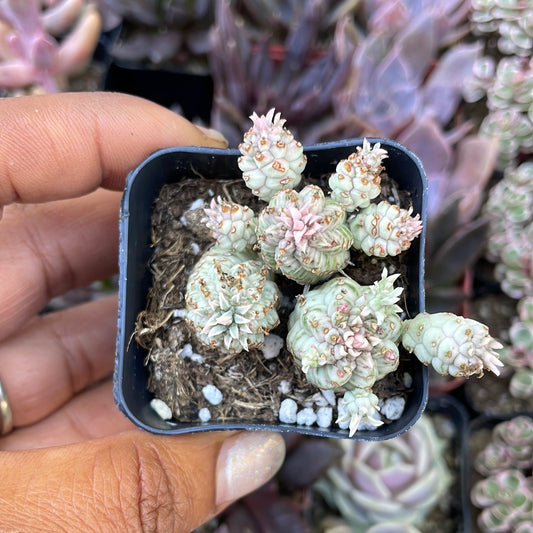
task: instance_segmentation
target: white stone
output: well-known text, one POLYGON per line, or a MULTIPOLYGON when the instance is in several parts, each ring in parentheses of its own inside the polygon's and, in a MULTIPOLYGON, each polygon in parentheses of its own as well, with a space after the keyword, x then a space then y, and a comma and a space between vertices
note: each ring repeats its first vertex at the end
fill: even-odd
POLYGON ((173 312, 173 317, 175 318, 179 318, 184 319, 187 315, 187 311, 184 307, 183 309, 175 309, 173 312))
POLYGON ((297 417, 297 404, 293 399, 287 398, 281 402, 279 410, 279 418, 280 422, 285 423, 292 424, 296 423, 297 417))
POLYGON ((201 207, 205 204, 204 200, 201 198, 199 198, 192 202, 189 208, 190 211, 197 209, 201 207))
POLYGON ((208 408, 204 407, 199 410, 198 415, 199 419, 203 422, 208 422, 211 418, 211 414, 208 408))
POLYGON ((303 425, 310 426, 314 424, 317 420, 317 415, 313 409, 309 407, 303 409, 297 413, 297 421, 296 419, 298 425, 303 425))
POLYGON ((324 428, 330 427, 332 423, 333 411, 332 407, 320 407, 317 411, 317 426, 324 428))
POLYGON ((272 359, 278 356, 284 344, 283 338, 274 334, 270 334, 265 336, 264 343, 261 349, 262 349, 263 355, 265 359, 272 359))
POLYGON ((337 404, 338 414, 338 418, 336 422, 339 428, 342 429, 348 429, 349 427, 350 419, 345 419, 342 421, 339 420, 342 418, 348 413, 343 400, 341 396, 340 398, 339 396, 337 404))
POLYGON ((292 386, 289 380, 283 380, 279 383, 278 387, 278 391, 282 394, 286 395, 291 393, 292 389, 292 386))
POLYGON ((172 412, 169 406, 163 401, 159 399, 153 398, 150 403, 151 408, 157 413, 160 418, 164 420, 168 420, 172 418, 172 412))
POLYGON ((327 401, 329 405, 334 406, 336 405, 336 396, 334 391, 332 390, 321 390, 321 393, 323 396, 327 401))
POLYGON ((190 244, 191 250, 194 255, 198 255, 200 252, 200 246, 195 242, 191 242, 190 244))
POLYGON ((202 390, 202 393, 204 397, 210 404, 214 405, 218 405, 222 402, 223 396, 221 391, 215 386, 211 384, 205 385, 202 390))
POLYGON ((405 372, 403 376, 403 382, 405 387, 407 388, 411 388, 413 384, 413 380, 412 375, 407 372, 405 372))
POLYGON ((198 363, 202 363, 203 359, 202 355, 193 352, 192 346, 189 342, 183 346, 183 347, 180 353, 181 357, 185 359, 189 358, 194 362, 198 363))
POLYGON ((404 397, 398 396, 393 396, 384 401, 383 405, 380 411, 382 415, 390 420, 398 420, 402 415, 404 411, 406 401, 404 397))

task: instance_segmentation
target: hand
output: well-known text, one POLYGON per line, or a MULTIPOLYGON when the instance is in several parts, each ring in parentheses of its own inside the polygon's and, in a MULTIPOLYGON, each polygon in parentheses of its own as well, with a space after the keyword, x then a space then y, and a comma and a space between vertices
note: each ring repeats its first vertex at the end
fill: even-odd
POLYGON ((0 99, 0 206, 4 206, 0 229, 0 377, 12 410, 14 430, 0 439, 0 518, 1 531, 81 530, 118 531, 190 531, 241 496, 268 481, 284 459, 283 439, 275 433, 218 432, 180 436, 155 436, 136 429, 114 406, 110 376, 113 367, 117 301, 115 296, 46 315, 37 314, 52 297, 113 274, 117 261, 119 200, 126 173, 156 149, 177 145, 226 146, 216 133, 200 130, 179 116, 152 103, 123 94, 81 93, 0 99))

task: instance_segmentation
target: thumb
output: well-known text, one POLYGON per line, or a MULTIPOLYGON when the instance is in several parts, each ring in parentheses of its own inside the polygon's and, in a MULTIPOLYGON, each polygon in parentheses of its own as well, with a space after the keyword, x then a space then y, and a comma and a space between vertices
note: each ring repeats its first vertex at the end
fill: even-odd
POLYGON ((3 531, 33 531, 48 530, 83 531, 87 529, 106 531, 148 531, 187 532, 202 524, 233 501, 257 488, 270 479, 281 465, 285 453, 284 442, 280 434, 265 432, 218 432, 179 436, 155 436, 135 430, 114 436, 62 447, 16 452, 0 452, 0 466, 2 481, 0 487, 0 523, 3 531))

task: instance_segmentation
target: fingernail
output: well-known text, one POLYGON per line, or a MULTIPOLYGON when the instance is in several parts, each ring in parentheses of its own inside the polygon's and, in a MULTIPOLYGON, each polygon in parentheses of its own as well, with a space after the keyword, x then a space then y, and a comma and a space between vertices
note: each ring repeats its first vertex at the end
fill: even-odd
POLYGON ((215 129, 196 125, 196 127, 202 131, 208 138, 217 142, 222 143, 226 146, 228 146, 228 142, 224 135, 219 131, 215 129))
POLYGON ((285 445, 283 439, 279 434, 270 432, 242 432, 226 440, 222 446, 217 461, 217 481, 216 504, 220 505, 233 501, 258 488, 269 480, 279 469, 285 457, 285 445))

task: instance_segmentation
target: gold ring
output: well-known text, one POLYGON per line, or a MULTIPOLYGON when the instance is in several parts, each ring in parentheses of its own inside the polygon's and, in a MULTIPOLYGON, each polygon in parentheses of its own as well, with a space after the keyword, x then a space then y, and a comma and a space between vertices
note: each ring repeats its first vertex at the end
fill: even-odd
POLYGON ((13 429, 13 421, 11 408, 4 388, 0 380, 0 437, 9 434, 13 429))

